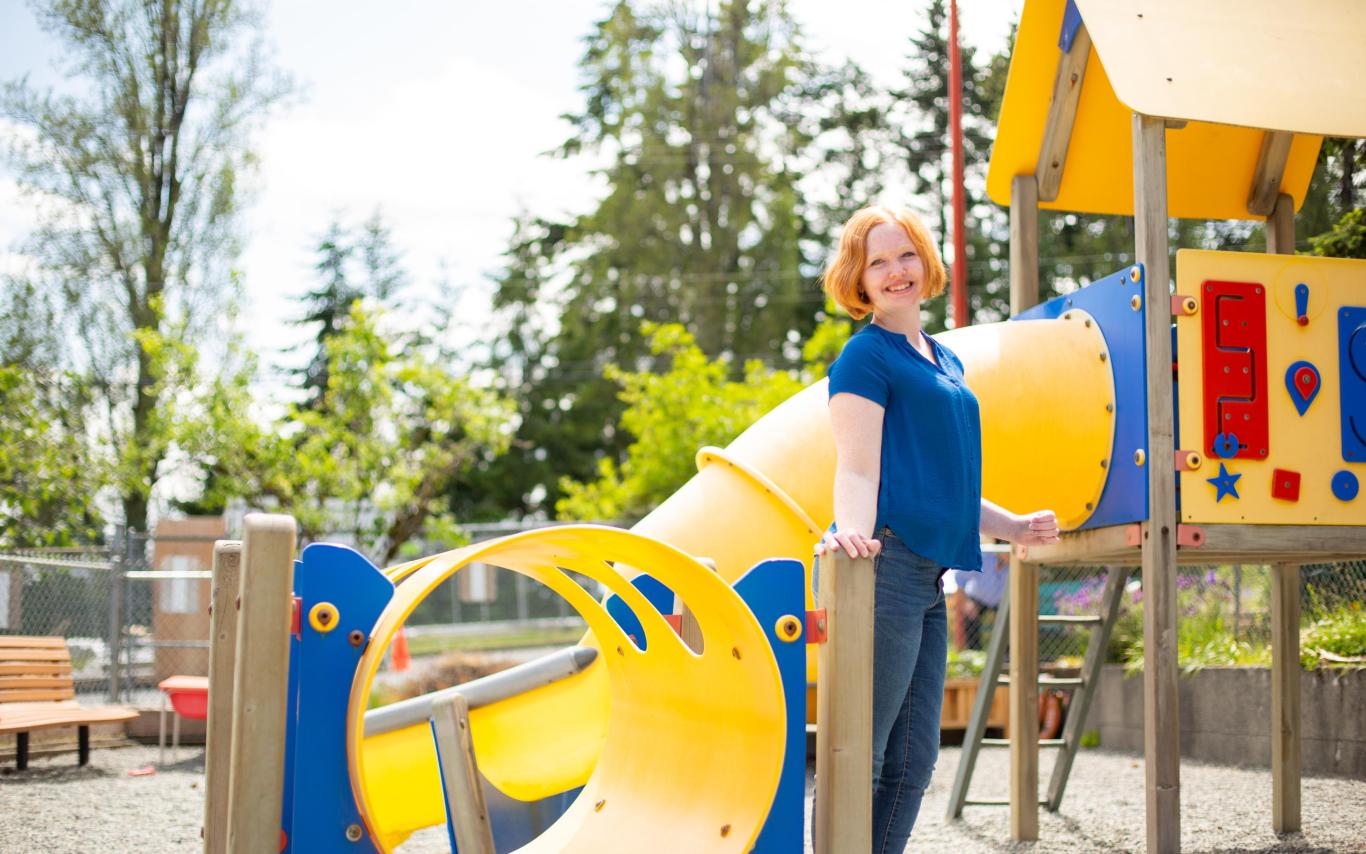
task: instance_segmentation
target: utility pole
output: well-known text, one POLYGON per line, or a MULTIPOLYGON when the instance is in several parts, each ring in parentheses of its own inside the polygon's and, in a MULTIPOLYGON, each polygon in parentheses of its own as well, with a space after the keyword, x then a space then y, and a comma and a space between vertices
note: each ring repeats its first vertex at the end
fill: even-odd
POLYGON ((954 249, 951 288, 954 328, 960 328, 970 324, 967 292, 967 282, 965 226, 964 161, 962 126, 962 103, 963 83, 959 45, 958 22, 958 9, 956 0, 950 0, 949 49, 950 74, 949 79, 950 124, 952 167, 953 240, 954 249))

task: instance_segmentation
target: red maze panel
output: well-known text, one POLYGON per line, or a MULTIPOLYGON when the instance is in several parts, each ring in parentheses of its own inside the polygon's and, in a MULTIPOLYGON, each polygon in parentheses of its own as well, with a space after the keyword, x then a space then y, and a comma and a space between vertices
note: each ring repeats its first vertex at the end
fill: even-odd
POLYGON ((1216 437, 1222 433, 1230 433, 1237 437, 1238 447, 1235 458, 1266 459, 1269 447, 1265 287, 1259 283, 1214 281, 1203 282, 1201 290, 1201 313, 1203 318, 1204 452, 1213 455, 1216 437))

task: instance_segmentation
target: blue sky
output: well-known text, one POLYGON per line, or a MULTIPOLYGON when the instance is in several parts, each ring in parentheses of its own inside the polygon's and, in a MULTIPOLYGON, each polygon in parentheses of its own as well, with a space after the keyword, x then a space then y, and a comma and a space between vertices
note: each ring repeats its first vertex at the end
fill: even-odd
MULTIPOLYGON (((260 160, 253 201, 244 220, 246 243, 240 266, 248 297, 242 320, 251 348, 266 354, 299 339, 303 333, 284 322, 298 311, 289 300, 311 284, 312 249, 333 215, 357 223, 379 208, 389 224, 417 288, 430 288, 439 278, 466 287, 456 313, 466 327, 486 312, 487 273, 495 269, 514 214, 521 209, 552 215, 586 210, 597 192, 584 163, 541 157, 567 135, 559 116, 578 107, 576 64, 583 36, 608 5, 601 0, 560 0, 526 3, 280 0, 268 10, 267 34, 277 63, 300 83, 299 97, 255 141, 260 160)), ((921 27, 921 3, 794 0, 788 6, 805 28, 808 44, 833 62, 852 56, 878 81, 893 86, 901 73, 909 37, 921 27)), ((26 2, 0 0, 0 81, 27 74, 38 84, 57 83, 55 46, 38 28, 26 2)), ((1022 0, 971 0, 963 3, 964 39, 992 51, 1000 44, 1022 0)), ((31 215, 17 199, 12 181, 0 166, 0 262, 31 224, 31 215)))

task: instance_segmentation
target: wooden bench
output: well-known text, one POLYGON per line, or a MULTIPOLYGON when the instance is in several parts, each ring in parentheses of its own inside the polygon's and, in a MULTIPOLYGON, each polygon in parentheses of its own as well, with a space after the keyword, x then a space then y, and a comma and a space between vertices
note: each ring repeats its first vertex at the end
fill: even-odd
POLYGON ((30 731, 69 726, 78 726, 78 760, 80 765, 87 764, 89 756, 89 729, 91 725, 124 721, 138 716, 134 710, 123 707, 86 707, 76 704, 70 653, 63 637, 0 636, 0 734, 16 733, 16 763, 19 770, 27 769, 30 731))

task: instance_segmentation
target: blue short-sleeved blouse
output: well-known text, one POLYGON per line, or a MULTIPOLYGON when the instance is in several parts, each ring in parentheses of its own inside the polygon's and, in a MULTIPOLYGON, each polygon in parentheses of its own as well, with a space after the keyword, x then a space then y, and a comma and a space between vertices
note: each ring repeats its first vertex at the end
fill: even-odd
POLYGON ((981 490, 981 433, 979 403, 964 381, 963 364, 953 352, 929 337, 939 365, 927 359, 902 335, 870 323, 852 337, 829 371, 829 396, 850 392, 885 407, 876 529, 888 526, 912 551, 947 567, 980 571, 982 564, 979 537, 981 490))

